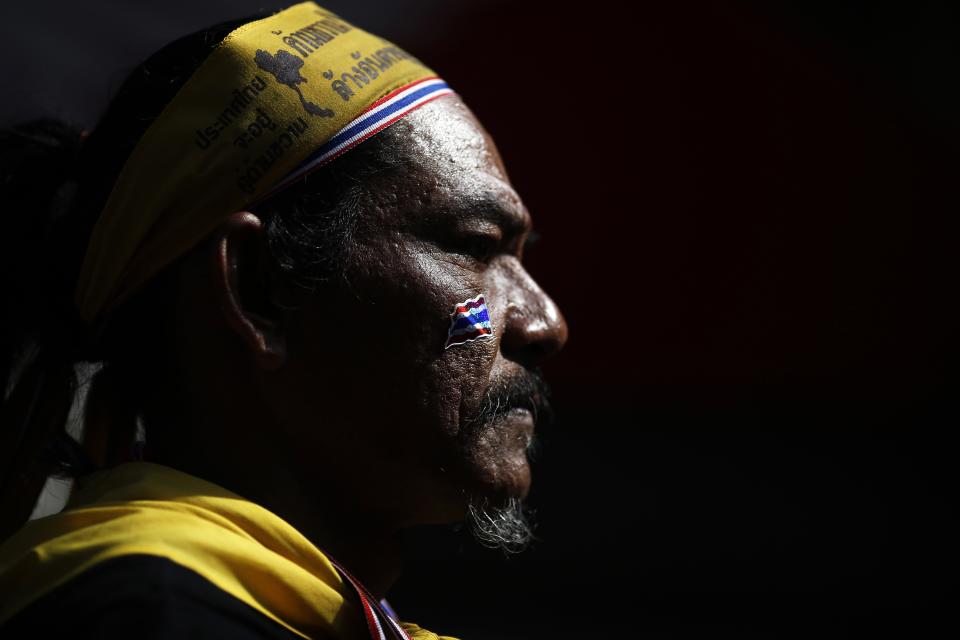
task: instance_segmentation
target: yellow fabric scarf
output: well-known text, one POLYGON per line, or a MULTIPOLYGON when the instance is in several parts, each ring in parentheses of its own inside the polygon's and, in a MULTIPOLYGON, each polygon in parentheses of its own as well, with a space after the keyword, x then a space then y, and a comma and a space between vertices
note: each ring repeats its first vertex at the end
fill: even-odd
MULTIPOLYGON (((344 583, 326 556, 289 524, 267 510, 209 482, 161 465, 136 461, 86 477, 63 513, 32 521, 0 547, 0 624, 48 592, 101 562, 124 555, 143 554, 164 557, 199 574, 220 589, 305 638, 369 638, 361 611, 345 598, 352 588, 344 583)), ((403 625, 414 640, 443 640, 438 636, 413 625, 403 625)))
POLYGON ((82 319, 92 324, 152 276, 208 234, 227 216, 262 198, 325 143, 383 97, 436 74, 390 42, 355 27, 312 2, 303 2, 262 20, 248 23, 230 33, 197 69, 139 141, 124 166, 92 233, 75 294, 82 319))

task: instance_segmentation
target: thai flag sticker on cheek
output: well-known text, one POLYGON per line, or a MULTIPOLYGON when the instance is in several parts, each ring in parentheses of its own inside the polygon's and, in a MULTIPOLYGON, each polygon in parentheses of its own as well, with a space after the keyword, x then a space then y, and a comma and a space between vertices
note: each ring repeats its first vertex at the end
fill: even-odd
POLYGON ((477 340, 492 338, 493 332, 483 294, 479 294, 475 297, 455 305, 451 314, 451 322, 446 342, 445 349, 477 340))

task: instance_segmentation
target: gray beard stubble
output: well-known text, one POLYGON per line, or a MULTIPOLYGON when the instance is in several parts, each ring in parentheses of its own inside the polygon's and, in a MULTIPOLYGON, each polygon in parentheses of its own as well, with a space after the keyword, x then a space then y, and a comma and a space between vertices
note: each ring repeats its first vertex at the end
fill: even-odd
MULTIPOLYGON (((520 498, 511 498, 504 504, 493 505, 486 499, 474 499, 469 503, 466 523, 474 537, 481 545, 491 548, 498 548, 508 554, 518 553, 526 549, 534 539, 533 513, 520 498)), ((500 380, 488 390, 481 405, 473 415, 467 416, 463 423, 464 430, 470 437, 477 438, 479 431, 516 407, 522 407, 530 410, 537 424, 551 421, 552 413, 549 401, 549 389, 539 370, 527 370, 524 374, 500 380)), ((534 436, 528 444, 526 452, 529 461, 536 456, 537 442, 534 436)))
POLYGON ((489 548, 498 548, 507 554, 519 553, 527 548, 534 539, 533 526, 528 509, 519 498, 510 498, 504 506, 492 506, 486 501, 472 502, 468 507, 467 524, 474 538, 482 545, 489 548))

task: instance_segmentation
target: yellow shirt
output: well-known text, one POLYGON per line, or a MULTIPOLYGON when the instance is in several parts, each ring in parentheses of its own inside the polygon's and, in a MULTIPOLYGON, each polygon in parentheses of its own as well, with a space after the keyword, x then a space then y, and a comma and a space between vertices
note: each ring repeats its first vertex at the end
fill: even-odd
MULTIPOLYGON (((262 507, 209 482, 158 464, 138 462, 125 464, 84 478, 64 512, 31 522, 0 546, 0 624, 60 585, 105 561, 127 555, 149 555, 163 557, 196 573, 227 594, 304 638, 369 638, 362 611, 349 598, 352 588, 345 583, 327 557, 292 526, 262 507)), ((415 625, 403 625, 414 640, 444 639, 415 625)))

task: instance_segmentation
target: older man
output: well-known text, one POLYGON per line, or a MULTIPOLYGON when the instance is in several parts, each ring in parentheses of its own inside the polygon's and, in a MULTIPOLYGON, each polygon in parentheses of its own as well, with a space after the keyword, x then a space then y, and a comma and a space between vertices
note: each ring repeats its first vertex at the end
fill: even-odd
POLYGON ((0 629, 10 636, 51 632, 75 636, 435 637, 412 625, 400 625, 381 601, 402 570, 398 534, 410 526, 470 521, 485 543, 520 548, 529 536, 521 505, 531 483, 527 453, 546 399, 537 366, 564 345, 567 330, 560 312, 521 265, 532 223, 487 133, 451 89, 413 57, 309 2, 267 18, 189 37, 157 54, 129 81, 83 150, 70 219, 94 219, 74 292, 78 323, 35 339, 40 354, 26 360, 5 405, 4 437, 17 446, 3 478, 8 520, 24 510, 11 496, 34 492, 53 453, 78 473, 78 488, 65 512, 21 528, 0 550, 0 629), (72 398, 73 365, 84 360, 101 363, 90 394, 82 453, 62 433, 65 410, 47 409, 72 398))

